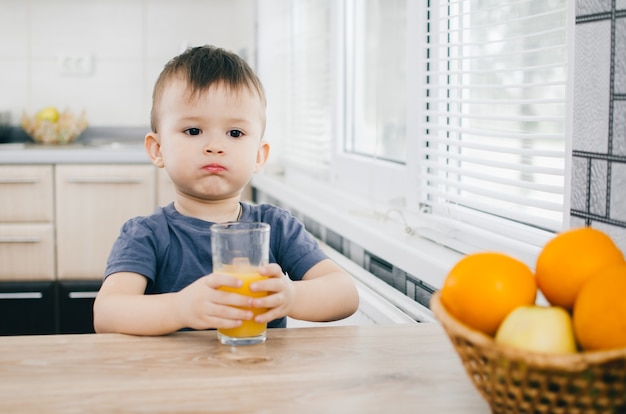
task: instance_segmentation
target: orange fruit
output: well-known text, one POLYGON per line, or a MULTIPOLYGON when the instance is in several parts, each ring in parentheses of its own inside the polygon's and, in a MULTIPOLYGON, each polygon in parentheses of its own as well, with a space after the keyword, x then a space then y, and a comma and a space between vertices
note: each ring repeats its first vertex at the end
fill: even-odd
POLYGON ((545 245, 538 256, 535 273, 538 286, 541 291, 550 304, 572 310, 577 294, 586 280, 606 267, 624 262, 624 257, 622 253, 609 236, 599 230, 588 227, 582 227, 569 230, 558 234, 545 245))
POLYGON ((573 313, 574 332, 579 343, 584 350, 605 350, 626 347, 626 302, 624 298, 626 291, 626 263, 621 263, 604 269, 584 283, 575 302, 573 313))
POLYGON ((443 304, 450 313, 460 321, 473 328, 493 336, 503 319, 514 309, 520 306, 534 304, 536 298, 537 288, 533 273, 527 265, 520 261, 504 254, 492 252, 483 252, 468 255, 459 261, 449 272, 442 287, 440 297, 443 304))

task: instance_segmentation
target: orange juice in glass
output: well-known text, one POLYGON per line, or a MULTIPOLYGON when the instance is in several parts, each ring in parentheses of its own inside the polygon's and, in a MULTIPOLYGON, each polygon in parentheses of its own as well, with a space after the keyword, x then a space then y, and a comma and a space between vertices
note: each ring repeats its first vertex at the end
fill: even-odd
MULTIPOLYGON (((229 266, 225 266, 218 272, 230 274, 244 282, 242 286, 238 288, 226 287, 221 287, 220 290, 232 292, 256 298, 266 296, 268 292, 251 292, 249 288, 250 284, 256 281, 269 278, 261 275, 253 269, 242 269, 240 270, 228 269, 229 266)), ((244 320, 239 327, 230 329, 219 329, 217 333, 232 338, 247 338, 256 337, 265 333, 267 323, 258 323, 253 320, 244 320)), ((245 307, 242 309, 251 310, 255 316, 260 314, 266 312, 267 308, 249 308, 245 307)))
MULTIPOLYGON (((251 283, 268 278, 257 273, 258 267, 266 265, 269 259, 269 233, 270 227, 267 223, 253 222, 230 222, 211 226, 211 243, 213 266, 213 272, 227 273, 242 280, 243 284, 240 288, 220 287, 221 290, 237 293, 252 297, 261 297, 266 296, 268 292, 251 292, 249 288, 251 283)), ((266 324, 260 324, 250 320, 244 320, 239 327, 230 329, 218 329, 218 338, 222 344, 231 345, 248 345, 264 342, 266 338, 266 324)), ((244 308, 251 310, 256 315, 266 312, 265 308, 244 308)))

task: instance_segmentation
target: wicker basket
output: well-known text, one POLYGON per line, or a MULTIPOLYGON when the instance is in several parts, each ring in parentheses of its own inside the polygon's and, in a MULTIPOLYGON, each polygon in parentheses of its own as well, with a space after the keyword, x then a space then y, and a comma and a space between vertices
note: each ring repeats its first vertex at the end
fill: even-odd
POLYGON ((526 351, 496 343, 491 337, 468 327, 450 315, 440 301, 440 293, 436 291, 431 300, 431 309, 444 328, 461 359, 467 373, 478 390, 490 405, 493 413, 548 413, 552 414, 599 413, 626 413, 626 349, 621 349, 597 352, 581 352, 574 354, 553 355, 526 351))

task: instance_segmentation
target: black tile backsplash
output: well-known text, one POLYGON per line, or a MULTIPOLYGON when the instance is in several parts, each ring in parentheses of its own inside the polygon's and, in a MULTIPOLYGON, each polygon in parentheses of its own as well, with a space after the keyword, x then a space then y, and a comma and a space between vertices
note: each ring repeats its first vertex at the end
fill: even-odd
POLYGON ((571 226, 585 225, 599 228, 607 232, 626 254, 626 0, 599 0, 595 1, 577 0, 576 5, 574 92, 574 121, 572 155, 571 205, 571 226))

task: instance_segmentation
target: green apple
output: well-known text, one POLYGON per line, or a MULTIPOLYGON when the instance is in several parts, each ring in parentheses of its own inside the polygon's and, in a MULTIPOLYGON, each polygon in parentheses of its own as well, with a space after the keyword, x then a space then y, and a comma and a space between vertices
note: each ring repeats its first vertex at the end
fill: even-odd
POLYGON ((527 350, 548 353, 573 353, 577 351, 571 316, 565 309, 555 306, 526 305, 517 308, 507 315, 499 327, 495 337, 496 342, 527 350))
POLYGON ((36 117, 37 120, 44 121, 48 121, 53 123, 58 121, 60 115, 58 110, 54 107, 47 107, 37 112, 36 117))

